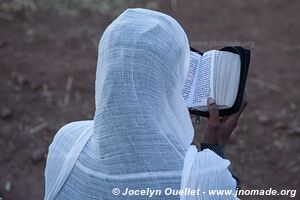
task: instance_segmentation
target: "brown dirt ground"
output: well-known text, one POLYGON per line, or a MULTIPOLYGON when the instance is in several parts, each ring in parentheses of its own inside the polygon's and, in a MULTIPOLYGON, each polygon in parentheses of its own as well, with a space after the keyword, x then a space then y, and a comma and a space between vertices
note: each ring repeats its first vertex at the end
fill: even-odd
MULTIPOLYGON (((5 199, 42 199, 44 192, 44 180, 45 156, 49 144, 59 127, 73 120, 92 119, 94 110, 94 87, 98 40, 106 26, 114 19, 115 15, 105 14, 85 10, 75 15, 62 15, 46 9, 33 12, 20 11, 0 16, 0 109, 1 113, 0 124, 0 191, 5 199), (69 104, 65 98, 66 83, 73 79, 69 104)), ((286 1, 274 0, 263 0, 241 1, 237 0, 221 1, 214 0, 192 1, 177 1, 177 9, 168 1, 152 2, 147 6, 154 7, 175 17, 187 31, 190 40, 196 48, 203 51, 224 46, 226 42, 242 41, 252 52, 251 68, 247 85, 249 105, 227 151, 237 174, 241 177, 244 189, 297 189, 300 193, 300 158, 299 154, 300 128, 300 81, 299 77, 300 69, 299 63, 300 43, 299 36, 300 2, 295 0, 286 1), (219 41, 211 46, 198 43, 219 41)), ((241 199, 276 199, 275 197, 265 196, 263 197, 244 197, 241 199)), ((203 126, 195 128, 203 132, 203 126)), ((291 199, 282 196, 277 199, 291 199)))

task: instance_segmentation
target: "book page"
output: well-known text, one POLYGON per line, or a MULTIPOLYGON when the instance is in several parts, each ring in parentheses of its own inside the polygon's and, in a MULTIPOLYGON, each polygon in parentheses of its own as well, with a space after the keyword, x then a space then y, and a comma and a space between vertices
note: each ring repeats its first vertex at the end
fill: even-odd
POLYGON ((236 54, 230 52, 218 51, 216 56, 215 69, 215 96, 216 103, 221 107, 227 108, 231 107, 234 103, 236 98, 239 86, 240 74, 241 67, 240 56, 236 54))
POLYGON ((214 59, 215 51, 213 50, 207 52, 203 54, 199 68, 197 72, 195 84, 195 88, 194 90, 192 106, 195 107, 202 106, 206 106, 207 104, 207 98, 209 97, 213 97, 214 93, 213 92, 213 73, 214 67, 213 69, 214 63, 214 59))
POLYGON ((191 104, 192 98, 194 91, 194 82, 198 66, 200 65, 201 55, 197 53, 191 51, 190 58, 190 63, 186 79, 185 80, 184 85, 182 91, 183 97, 189 107, 191 104))

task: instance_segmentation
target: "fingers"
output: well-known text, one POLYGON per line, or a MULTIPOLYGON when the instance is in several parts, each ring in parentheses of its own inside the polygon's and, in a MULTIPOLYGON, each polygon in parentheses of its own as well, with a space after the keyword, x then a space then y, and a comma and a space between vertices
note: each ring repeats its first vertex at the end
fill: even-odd
POLYGON ((230 123, 236 125, 240 117, 247 105, 247 102, 245 98, 244 98, 240 109, 239 111, 229 116, 227 120, 226 119, 226 123, 230 123))
POLYGON ((220 118, 220 121, 223 122, 227 121, 227 120, 229 116, 224 116, 220 118))
POLYGON ((208 98, 207 102, 209 114, 210 114, 209 121, 210 125, 212 125, 214 127, 218 127, 220 122, 219 119, 219 112, 218 107, 215 102, 213 98, 208 98))
POLYGON ((239 118, 243 112, 248 103, 247 104, 247 100, 244 98, 242 102, 242 104, 240 110, 236 113, 236 117, 239 118))

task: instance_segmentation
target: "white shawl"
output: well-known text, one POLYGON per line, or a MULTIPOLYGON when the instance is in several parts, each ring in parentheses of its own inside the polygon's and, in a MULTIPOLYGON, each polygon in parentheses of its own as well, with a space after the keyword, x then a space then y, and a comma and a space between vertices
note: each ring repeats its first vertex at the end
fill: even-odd
MULTIPOLYGON (((167 188, 180 189, 181 177, 185 155, 193 138, 193 128, 187 108, 182 97, 181 91, 188 67, 190 55, 188 39, 182 27, 170 16, 157 12, 144 9, 128 9, 109 25, 102 36, 99 46, 96 80, 96 109, 94 119, 90 121, 73 122, 60 129, 49 148, 45 173, 46 183, 45 199, 147 199, 144 195, 132 196, 113 195, 112 190, 117 187, 123 193, 127 188, 132 190, 158 189, 163 191, 167 188)), ((152 199, 179 199, 179 196, 161 194, 152 199)), ((191 174, 191 164, 184 170, 191 174)), ((189 178, 185 178, 184 184, 189 185, 189 178)))

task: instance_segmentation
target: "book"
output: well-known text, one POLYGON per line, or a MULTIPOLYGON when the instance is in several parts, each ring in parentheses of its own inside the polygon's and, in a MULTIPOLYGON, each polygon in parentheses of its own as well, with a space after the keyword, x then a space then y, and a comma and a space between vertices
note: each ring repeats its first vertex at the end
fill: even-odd
POLYGON ((224 116, 229 115, 238 111, 241 105, 249 67, 250 57, 250 50, 237 46, 229 46, 218 50, 211 50, 203 53, 192 48, 190 52, 190 63, 186 79, 185 80, 182 92, 183 97, 189 109, 190 113, 202 116, 209 116, 207 104, 207 98, 214 98, 219 109, 219 115, 224 116))

